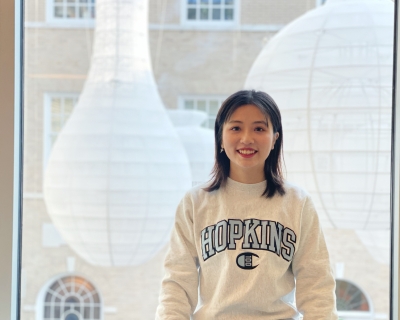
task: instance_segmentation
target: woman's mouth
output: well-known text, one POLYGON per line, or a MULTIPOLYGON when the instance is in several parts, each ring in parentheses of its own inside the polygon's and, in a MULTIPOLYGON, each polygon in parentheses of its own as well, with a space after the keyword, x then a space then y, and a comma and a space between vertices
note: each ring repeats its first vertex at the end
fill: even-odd
POLYGON ((254 156, 257 152, 256 150, 252 149, 240 149, 236 151, 243 157, 246 158, 250 158, 254 156))

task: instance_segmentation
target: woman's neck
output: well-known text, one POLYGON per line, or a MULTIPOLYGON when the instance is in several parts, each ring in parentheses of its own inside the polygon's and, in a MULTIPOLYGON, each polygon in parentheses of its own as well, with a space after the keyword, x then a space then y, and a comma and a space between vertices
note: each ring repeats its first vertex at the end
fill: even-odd
POLYGON ((236 171, 230 170, 229 178, 230 178, 235 181, 242 183, 249 184, 253 184, 261 182, 266 180, 265 177, 264 171, 260 172, 256 171, 242 172, 244 171, 236 171))

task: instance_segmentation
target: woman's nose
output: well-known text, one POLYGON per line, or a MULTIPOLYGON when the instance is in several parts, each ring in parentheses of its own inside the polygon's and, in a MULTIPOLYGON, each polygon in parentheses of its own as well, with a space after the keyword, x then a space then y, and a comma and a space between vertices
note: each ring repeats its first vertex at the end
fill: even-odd
POLYGON ((241 143, 246 144, 250 144, 254 142, 254 140, 252 136, 251 132, 245 131, 243 131, 243 133, 241 137, 241 143))

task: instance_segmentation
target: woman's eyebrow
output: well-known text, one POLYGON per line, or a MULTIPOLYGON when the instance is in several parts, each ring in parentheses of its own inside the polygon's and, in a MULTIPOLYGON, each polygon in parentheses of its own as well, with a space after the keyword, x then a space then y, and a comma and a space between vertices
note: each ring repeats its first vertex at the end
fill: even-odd
POLYGON ((258 123, 263 124, 267 126, 268 126, 268 122, 266 121, 256 121, 252 123, 255 124, 260 124, 258 123))
MULTIPOLYGON (((253 122, 253 124, 263 124, 267 126, 268 126, 268 122, 266 121, 260 121, 262 120, 253 122)), ((228 123, 243 123, 242 121, 238 120, 230 120, 232 121, 228 121, 228 123)))

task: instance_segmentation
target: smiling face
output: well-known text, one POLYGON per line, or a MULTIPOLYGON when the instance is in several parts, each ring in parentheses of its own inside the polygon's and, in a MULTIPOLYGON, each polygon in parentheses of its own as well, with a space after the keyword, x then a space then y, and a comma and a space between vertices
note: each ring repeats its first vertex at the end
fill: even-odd
POLYGON ((268 116, 262 113, 259 108, 254 105, 244 105, 235 110, 230 118, 223 126, 222 135, 222 147, 230 161, 230 170, 229 177, 237 181, 245 183, 256 183, 265 180, 264 169, 264 165, 265 161, 269 155, 279 134, 273 132, 273 127, 268 116))

